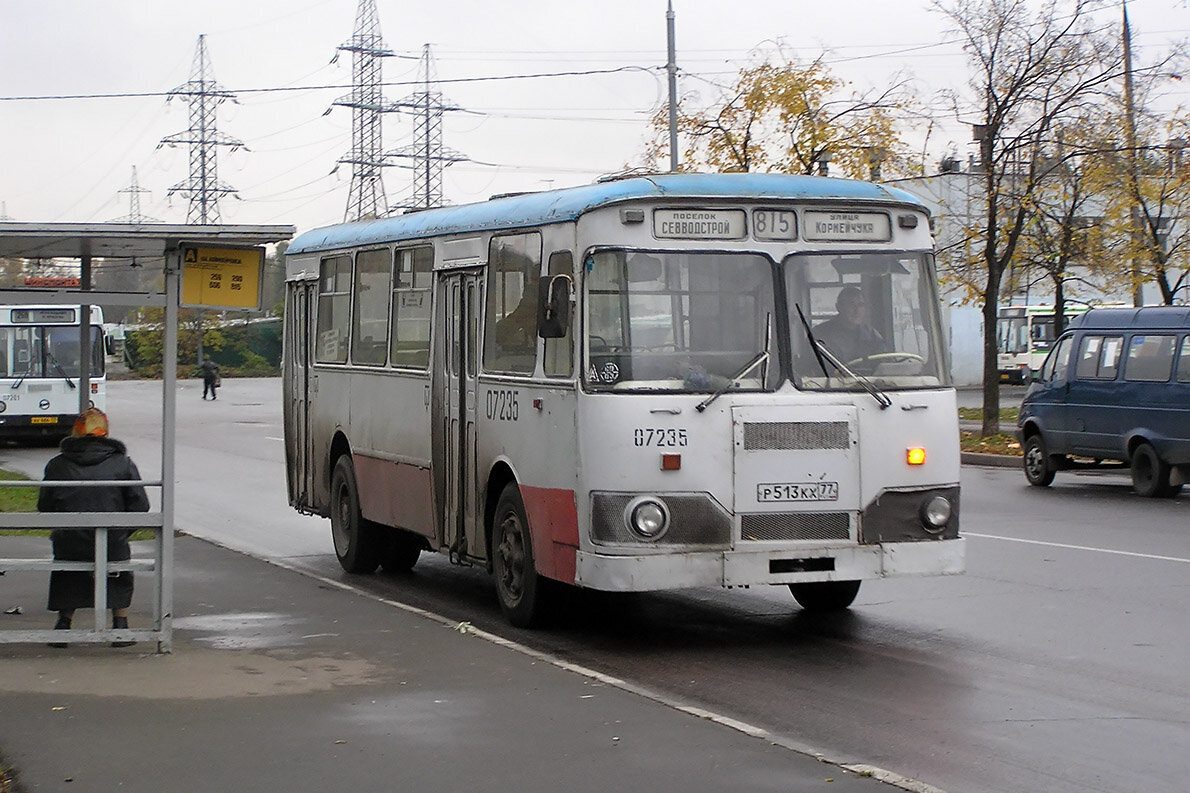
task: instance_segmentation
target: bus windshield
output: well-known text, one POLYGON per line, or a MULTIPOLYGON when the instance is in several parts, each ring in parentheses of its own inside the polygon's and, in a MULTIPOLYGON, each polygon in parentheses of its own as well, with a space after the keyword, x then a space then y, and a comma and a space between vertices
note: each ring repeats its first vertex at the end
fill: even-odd
MULTIPOLYGON (((42 377, 61 378, 79 377, 79 330, 77 326, 23 326, 0 326, 0 377, 38 378, 42 377)), ((95 377, 104 373, 104 357, 100 327, 91 326, 91 360, 88 372, 95 377)))
POLYGON ((785 281, 790 304, 790 320, 796 385, 804 390, 851 391, 866 387, 858 377, 883 390, 938 387, 949 384, 949 374, 928 253, 921 252, 791 255, 783 263, 785 281), (815 354, 798 308, 826 354, 815 354))
POLYGON ((584 384, 591 390, 692 392, 713 393, 725 388, 744 390, 772 389, 777 383, 774 280, 771 260, 758 254, 715 252, 652 252, 629 250, 602 250, 588 257, 586 288, 588 364, 584 384), (751 367, 748 363, 767 352, 772 354, 751 367))

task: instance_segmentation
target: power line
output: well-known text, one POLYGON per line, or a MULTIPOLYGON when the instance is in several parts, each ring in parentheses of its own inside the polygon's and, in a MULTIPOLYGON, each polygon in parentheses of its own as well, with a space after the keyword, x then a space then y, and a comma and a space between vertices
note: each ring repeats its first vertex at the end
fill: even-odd
MULTIPOLYGON (((438 79, 437 84, 461 84, 584 76, 595 76, 638 71, 649 72, 664 70, 664 66, 641 66, 634 65, 605 69, 578 70, 438 79)), ((23 101, 43 101, 170 97, 176 92, 149 91, 145 92, 124 92, 77 94, 0 96, 0 101, 10 102, 23 101)), ((235 95, 328 90, 352 89, 355 85, 339 84, 326 84, 309 86, 286 86, 259 88, 242 88, 234 90, 235 95)), ((420 79, 377 83, 381 87, 416 87, 421 85, 420 79)))

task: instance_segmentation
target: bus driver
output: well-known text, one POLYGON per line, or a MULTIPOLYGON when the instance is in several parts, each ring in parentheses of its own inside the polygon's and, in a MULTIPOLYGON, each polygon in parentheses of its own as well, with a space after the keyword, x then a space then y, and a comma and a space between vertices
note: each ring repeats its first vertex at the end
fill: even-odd
POLYGON ((814 328, 815 336, 825 345, 827 349, 844 363, 849 363, 871 355, 888 352, 888 346, 882 336, 867 321, 867 302, 861 290, 854 286, 846 286, 840 290, 836 300, 837 315, 814 328))

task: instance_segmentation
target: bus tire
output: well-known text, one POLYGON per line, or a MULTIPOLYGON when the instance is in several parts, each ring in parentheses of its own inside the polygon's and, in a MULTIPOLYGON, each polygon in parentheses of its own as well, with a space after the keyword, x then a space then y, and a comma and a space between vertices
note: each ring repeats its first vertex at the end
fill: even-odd
POLYGON ((1140 495, 1146 497, 1174 497, 1182 489, 1181 485, 1170 485, 1170 467, 1159 456, 1151 444, 1142 442, 1133 453, 1130 465, 1134 489, 1140 495))
POLYGON ((846 609, 853 603, 859 591, 861 581, 834 581, 799 583, 788 584, 790 590, 798 604, 807 612, 816 613, 839 611, 846 609))
POLYGON ((424 545, 424 540, 419 536, 407 531, 398 529, 392 532, 386 548, 381 556, 380 564, 385 573, 403 573, 411 571, 418 560, 424 545))
POLYGON ((338 458, 332 474, 330 515, 333 541, 336 555, 345 572, 368 574, 374 572, 380 563, 383 537, 379 526, 363 518, 360 511, 358 487, 353 465, 350 455, 344 454, 338 458))
POLYGON ((500 606, 506 618, 513 626, 527 628, 539 626, 544 620, 550 582, 537 573, 533 554, 530 528, 519 489, 515 483, 509 483, 503 490, 498 498, 492 524, 492 566, 500 606))
POLYGON ((1040 433, 1033 433, 1026 439, 1023 454, 1023 470, 1028 481, 1031 485, 1039 487, 1047 487, 1053 482, 1056 472, 1056 468, 1040 433))

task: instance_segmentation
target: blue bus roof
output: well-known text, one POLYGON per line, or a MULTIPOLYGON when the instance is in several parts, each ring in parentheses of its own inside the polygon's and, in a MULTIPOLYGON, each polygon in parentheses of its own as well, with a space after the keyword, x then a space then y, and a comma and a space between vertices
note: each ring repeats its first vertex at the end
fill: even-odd
POLYGON ((340 224, 298 234, 287 250, 288 255, 441 235, 523 227, 574 220, 589 210, 624 201, 655 198, 696 199, 736 198, 755 200, 792 200, 838 202, 854 201, 906 205, 928 212, 921 200, 906 191, 861 181, 797 175, 745 173, 739 174, 671 174, 636 177, 569 188, 497 198, 484 202, 420 211, 387 218, 340 224))

